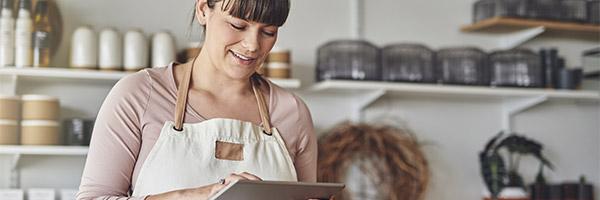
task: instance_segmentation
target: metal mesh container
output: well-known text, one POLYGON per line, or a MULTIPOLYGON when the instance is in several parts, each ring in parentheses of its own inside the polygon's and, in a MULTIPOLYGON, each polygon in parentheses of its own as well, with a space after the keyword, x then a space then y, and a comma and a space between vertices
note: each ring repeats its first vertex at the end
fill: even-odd
POLYGON ((588 2, 585 0, 562 0, 562 21, 587 22, 587 14, 588 10, 587 5, 588 2))
POLYGON ((560 20, 563 15, 562 0, 528 0, 529 3, 527 7, 527 12, 529 17, 537 19, 556 20, 560 20))
POLYGON ((381 80, 381 69, 379 61, 379 49, 369 42, 357 40, 340 40, 327 43, 319 47, 317 58, 317 70, 316 77, 318 81, 330 79, 372 80, 381 80))
POLYGON ((395 81, 418 82, 429 82, 431 83, 436 81, 434 65, 434 57, 435 53, 431 50, 423 45, 417 44, 396 44, 384 47, 382 51, 382 79, 385 81, 395 81))
POLYGON ((489 57, 491 69, 491 86, 506 86, 529 87, 544 87, 544 77, 545 73, 541 64, 540 56, 529 50, 525 49, 513 49, 515 50, 499 51, 492 53, 489 57))
POLYGON ((468 47, 458 47, 456 48, 447 48, 439 50, 436 55, 436 62, 438 77, 438 81, 442 83, 472 85, 489 85, 489 70, 487 67, 487 54, 478 48, 468 47))
POLYGON ((588 1, 587 3, 588 13, 587 22, 595 24, 600 24, 600 1, 588 1))
POLYGON ((486 19, 499 16, 506 17, 526 17, 527 5, 528 0, 480 0, 474 3, 473 10, 473 21, 476 22, 486 19))

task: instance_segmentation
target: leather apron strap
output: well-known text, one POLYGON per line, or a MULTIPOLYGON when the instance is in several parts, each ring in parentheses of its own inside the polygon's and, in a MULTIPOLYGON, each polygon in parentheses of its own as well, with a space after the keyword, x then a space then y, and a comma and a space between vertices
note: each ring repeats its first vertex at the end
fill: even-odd
MULTIPOLYGON (((196 57, 191 66, 186 68, 184 76, 179 85, 177 93, 177 98, 175 110, 175 125, 174 129, 178 131, 182 131, 184 119, 187 103, 189 88, 191 81, 191 77, 196 57)), ((269 113, 267 104, 264 97, 260 91, 255 85, 259 85, 259 80, 253 78, 255 77, 251 77, 251 81, 253 92, 255 96, 258 103, 259 113, 261 117, 263 129, 266 135, 272 135, 272 127, 270 121, 269 113)))

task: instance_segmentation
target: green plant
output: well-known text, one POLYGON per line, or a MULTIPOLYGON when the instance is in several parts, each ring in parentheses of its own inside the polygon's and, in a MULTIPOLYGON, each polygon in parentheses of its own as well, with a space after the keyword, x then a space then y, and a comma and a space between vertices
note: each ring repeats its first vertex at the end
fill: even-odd
POLYGON ((518 173, 520 158, 525 155, 532 155, 540 161, 540 165, 536 181, 539 182, 545 182, 543 175, 543 170, 544 166, 552 169, 553 167, 551 163, 542 155, 543 146, 538 142, 520 135, 512 133, 505 137, 503 132, 500 132, 487 143, 483 151, 479 154, 479 158, 481 166, 481 172, 486 186, 492 195, 492 199, 496 199, 501 190, 506 187, 520 187, 525 189, 525 184, 520 174, 518 173), (505 164, 505 160, 502 155, 507 156, 508 166, 505 164), (507 152, 504 154, 501 152, 507 152))

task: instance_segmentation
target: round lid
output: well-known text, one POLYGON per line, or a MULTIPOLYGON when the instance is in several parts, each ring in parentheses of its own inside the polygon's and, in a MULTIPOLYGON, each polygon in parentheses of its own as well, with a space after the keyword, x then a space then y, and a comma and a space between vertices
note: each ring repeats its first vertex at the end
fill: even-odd
POLYGON ((4 95, 0 95, 0 100, 20 100, 22 99, 18 96, 12 96, 4 95))
POLYGON ((22 126, 59 126, 59 124, 57 121, 45 120, 23 120, 21 123, 22 126))
POLYGON ((44 95, 28 94, 29 95, 24 95, 20 98, 24 101, 58 101, 58 98, 56 97, 44 95))
POLYGON ((14 120, 8 120, 0 119, 0 126, 3 125, 16 126, 18 125, 18 121, 14 120))

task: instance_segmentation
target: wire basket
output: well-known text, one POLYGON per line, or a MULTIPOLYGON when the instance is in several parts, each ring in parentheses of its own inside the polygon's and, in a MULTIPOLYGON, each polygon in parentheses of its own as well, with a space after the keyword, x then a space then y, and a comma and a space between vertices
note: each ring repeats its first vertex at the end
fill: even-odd
POLYGON ((456 48, 447 48, 439 50, 436 55, 436 63, 438 74, 438 81, 442 83, 470 85, 489 85, 490 76, 489 70, 487 67, 487 54, 478 48, 468 47, 460 47, 456 48))
POLYGON ((382 51, 382 79, 385 81, 395 81, 418 82, 429 82, 431 83, 436 81, 434 63, 435 62, 434 57, 435 53, 431 50, 423 45, 417 44, 397 44, 384 47, 382 51))
POLYGON ((486 19, 496 17, 526 17, 527 5, 528 0, 479 0, 474 4, 473 11, 473 21, 476 22, 486 19))
POLYGON ((528 0, 529 4, 527 8, 528 17, 537 19, 556 20, 561 20, 563 15, 564 9, 563 10, 562 0, 528 0))
POLYGON ((330 79, 372 80, 381 80, 381 68, 379 62, 379 49, 369 42, 357 40, 339 40, 327 43, 319 47, 318 51, 316 80, 320 81, 330 79))
POLYGON ((587 6, 588 2, 585 0, 562 0, 562 21, 587 22, 588 9, 587 6))
POLYGON ((544 77, 545 73, 541 64, 540 56, 529 50, 525 49, 514 49, 516 50, 498 51, 489 55, 491 70, 491 86, 506 86, 529 87, 544 87, 544 77))
POLYGON ((590 23, 596 24, 600 24, 600 1, 588 1, 587 4, 588 11, 587 14, 587 22, 590 23))

